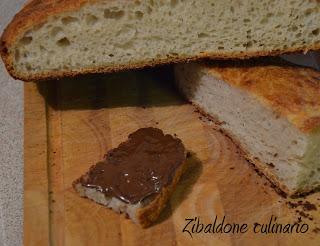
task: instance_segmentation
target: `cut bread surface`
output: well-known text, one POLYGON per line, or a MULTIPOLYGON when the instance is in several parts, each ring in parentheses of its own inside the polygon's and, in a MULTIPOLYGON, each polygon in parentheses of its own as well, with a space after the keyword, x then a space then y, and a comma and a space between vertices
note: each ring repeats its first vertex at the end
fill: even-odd
POLYGON ((1 41, 1 54, 8 70, 14 77, 25 80, 33 80, 75 75, 84 73, 105 72, 208 57, 215 58, 242 58, 254 56, 278 54, 287 52, 312 50, 320 48, 320 3, 316 1, 291 0, 275 1, 263 0, 259 1, 253 0, 242 1, 230 0, 164 0, 158 1, 148 0, 144 1, 82 0, 60 1, 54 0, 42 1, 34 0, 18 13, 3 34, 1 41))
POLYGON ((305 193, 320 187, 320 73, 310 69, 296 67, 272 65, 242 65, 247 63, 229 64, 196 64, 176 65, 175 70, 177 84, 181 92, 193 103, 221 123, 219 127, 225 131, 244 151, 247 158, 280 189, 290 195, 295 195, 305 193))
POLYGON ((114 197, 108 197, 104 194, 101 192, 93 188, 89 188, 84 186, 80 183, 76 183, 74 186, 75 190, 79 193, 81 197, 85 197, 96 202, 97 203, 112 209, 114 211, 118 213, 124 213, 128 215, 131 220, 135 223, 139 223, 136 216, 137 210, 138 209, 142 207, 142 203, 132 204, 128 204, 114 197))

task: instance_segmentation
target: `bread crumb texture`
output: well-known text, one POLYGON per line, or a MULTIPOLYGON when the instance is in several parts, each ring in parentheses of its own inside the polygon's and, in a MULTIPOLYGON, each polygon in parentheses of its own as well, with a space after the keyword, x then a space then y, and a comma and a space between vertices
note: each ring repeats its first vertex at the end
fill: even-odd
POLYGON ((246 91, 250 91, 260 102, 268 105, 277 113, 281 115, 303 132, 308 133, 320 129, 320 72, 309 68, 293 66, 260 65, 246 66, 241 66, 209 67, 209 73, 222 79, 223 81, 246 91))
POLYGON ((312 49, 320 46, 320 5, 319 1, 289 0, 278 1, 274 0, 249 0, 245 1, 227 0, 174 0, 118 1, 110 0, 106 1, 78 0, 71 1, 61 0, 48 1, 34 0, 17 15, 2 37, 2 53, 11 58, 5 63, 11 63, 9 70, 14 70, 17 76, 40 74, 57 71, 79 71, 83 69, 98 69, 102 67, 118 67, 136 64, 151 64, 177 57, 186 59, 198 56, 228 57, 234 54, 266 54, 274 52, 312 49))
POLYGON ((255 165, 258 170, 266 176, 280 189, 291 196, 308 192, 320 187, 320 171, 319 167, 320 153, 320 122, 315 119, 320 116, 319 105, 320 101, 319 73, 310 69, 289 66, 261 65, 250 65, 243 63, 236 66, 216 62, 211 64, 198 63, 180 64, 175 67, 175 73, 177 86, 185 97, 204 112, 212 117, 218 122, 222 122, 218 127, 227 133, 242 149, 246 158, 255 165), (303 127, 308 126, 308 131, 303 127))

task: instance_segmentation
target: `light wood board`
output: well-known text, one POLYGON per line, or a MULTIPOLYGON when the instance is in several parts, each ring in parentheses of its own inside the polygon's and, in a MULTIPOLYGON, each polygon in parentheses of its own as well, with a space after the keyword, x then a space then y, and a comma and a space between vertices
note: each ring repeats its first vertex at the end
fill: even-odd
POLYGON ((288 206, 289 199, 282 198, 270 186, 266 179, 258 175, 246 160, 241 157, 240 152, 230 139, 214 129, 191 105, 182 100, 174 88, 170 77, 162 76, 167 70, 160 70, 154 75, 151 71, 122 74, 118 76, 89 76, 79 79, 34 83, 25 83, 25 130, 24 241, 25 245, 145 245, 291 245, 320 245, 320 234, 313 231, 320 227, 320 194, 313 194, 302 200, 316 205, 317 210, 304 212, 313 219, 302 217, 302 222, 309 225, 309 232, 302 234, 264 234, 252 232, 254 223, 268 223, 272 214, 278 217, 277 223, 293 223, 298 221, 300 207, 293 209, 288 206), (139 128, 150 126, 161 128, 165 133, 175 134, 182 139, 187 149, 193 153, 188 171, 182 178, 177 189, 157 224, 147 229, 141 229, 123 216, 79 196, 72 189, 71 183, 88 170, 91 165, 102 159, 105 153, 126 139, 128 134, 139 128), (212 223, 216 215, 221 222, 224 214, 228 223, 248 223, 249 231, 243 234, 221 233, 202 233, 190 235, 182 231, 188 218, 200 217, 203 223, 212 223))

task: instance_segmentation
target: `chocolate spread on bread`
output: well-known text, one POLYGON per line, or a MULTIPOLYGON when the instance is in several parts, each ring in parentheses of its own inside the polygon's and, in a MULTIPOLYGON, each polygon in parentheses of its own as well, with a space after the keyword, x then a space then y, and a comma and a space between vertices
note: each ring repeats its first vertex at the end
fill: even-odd
POLYGON ((113 196, 127 203, 134 204, 153 194, 160 193, 162 188, 170 184, 174 176, 176 170, 185 160, 185 149, 180 139, 175 138, 170 135, 165 135, 160 129, 152 128, 142 128, 129 135, 128 141, 122 143, 116 148, 109 151, 105 157, 104 161, 98 163, 90 169, 87 175, 80 180, 81 184, 89 188, 94 188, 102 192, 107 196, 113 196))

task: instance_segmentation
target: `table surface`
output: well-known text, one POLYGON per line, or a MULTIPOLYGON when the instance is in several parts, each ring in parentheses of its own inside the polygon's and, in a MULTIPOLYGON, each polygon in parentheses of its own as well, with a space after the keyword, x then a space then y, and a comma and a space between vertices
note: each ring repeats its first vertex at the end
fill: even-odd
MULTIPOLYGON (((0 246, 7 246, 22 245, 23 232, 22 234, 23 212, 22 200, 23 198, 23 83, 13 80, 9 75, 0 61, 0 101, 0 154, 0 246)), ((25 0, 2 0, 0 3, 0 32, 2 32, 6 25, 23 4, 25 0)))
MULTIPOLYGON (((4 67, 2 62, 0 62, 0 112, 0 201, 0 246, 7 246, 22 245, 22 220, 23 216, 22 212, 23 186, 23 83, 19 81, 15 81, 9 76, 4 67)), ((22 5, 25 0, 0 0, 0 33, 4 29, 6 25, 22 5)))
POLYGON ((173 88, 172 77, 167 69, 156 69, 141 72, 123 73, 118 75, 92 76, 42 83, 26 83, 24 87, 24 130, 24 242, 24 246, 46 245, 49 241, 55 245, 77 246, 86 245, 110 245, 151 246, 174 245, 179 246, 200 245, 229 246, 233 245, 304 246, 319 246, 319 235, 313 231, 320 226, 320 192, 310 195, 304 199, 286 199, 278 195, 270 186, 265 178, 259 176, 241 155, 239 150, 229 138, 213 128, 217 126, 199 114, 193 106, 183 100, 173 88), (151 126, 161 128, 165 133, 178 136, 191 154, 187 160, 186 169, 168 203, 156 224, 145 230, 135 225, 129 220, 87 199, 81 198, 72 188, 72 183, 87 171, 91 165, 100 161, 108 150, 117 146, 138 128, 151 126), (247 224, 249 230, 245 233, 202 233, 190 235, 182 230, 186 225, 186 219, 200 217, 200 223, 213 223, 216 215, 219 224, 225 216, 225 223, 247 224), (297 233, 289 234, 278 233, 262 234, 253 232, 253 223, 268 223, 271 217, 277 217, 277 223, 283 224, 298 222, 302 212, 304 216, 300 221, 310 226, 306 234, 297 233), (299 202, 316 206, 317 210, 304 211, 299 202), (294 209, 288 203, 298 204, 294 209))

